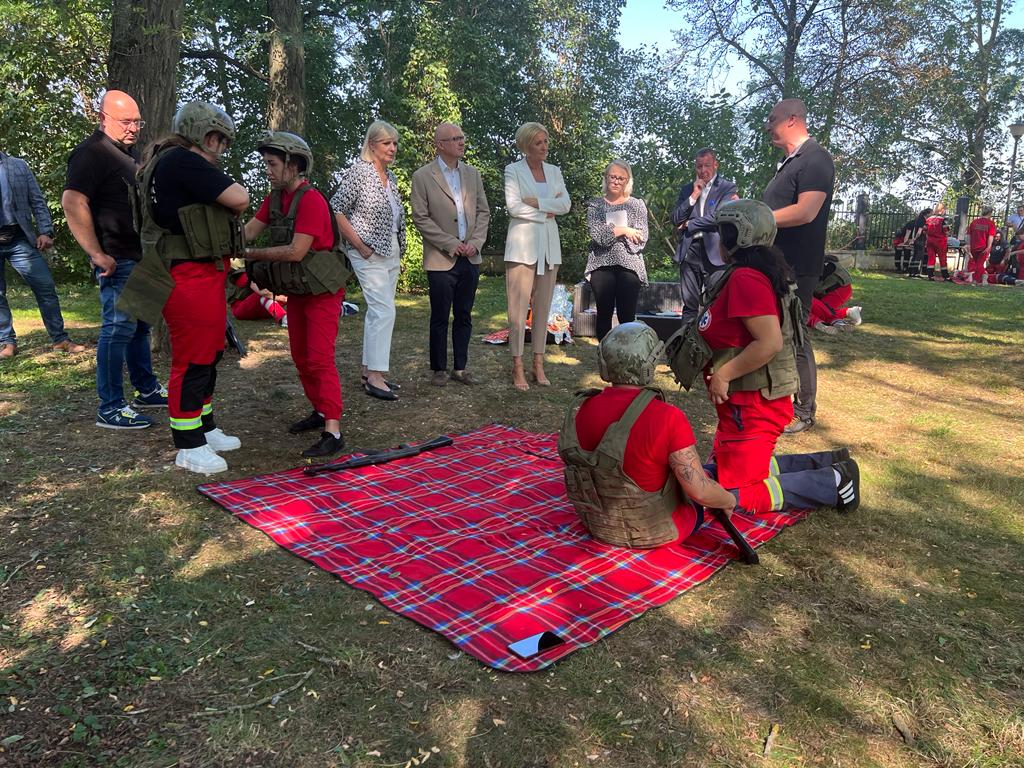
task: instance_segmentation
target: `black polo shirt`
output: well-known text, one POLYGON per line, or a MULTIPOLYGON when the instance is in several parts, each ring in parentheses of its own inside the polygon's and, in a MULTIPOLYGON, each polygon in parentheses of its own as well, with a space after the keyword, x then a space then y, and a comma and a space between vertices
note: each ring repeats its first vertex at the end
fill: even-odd
POLYGON ((208 161, 202 156, 183 147, 175 147, 161 155, 153 175, 151 192, 152 196, 154 221, 174 234, 184 234, 178 215, 179 208, 198 203, 212 205, 221 194, 235 183, 233 179, 208 161))
POLYGON ((820 275, 823 265, 827 228, 835 180, 835 170, 832 156, 812 138, 808 138, 798 149, 794 155, 784 160, 765 190, 762 199, 773 211, 795 204, 800 193, 811 191, 825 192, 826 198, 815 218, 809 223, 793 227, 779 228, 774 244, 779 247, 797 275, 820 275))
POLYGON ((141 259, 141 246, 139 236, 134 227, 129 192, 134 187, 137 168, 137 154, 134 147, 125 147, 113 141, 98 128, 94 133, 77 146, 68 157, 66 183, 64 189, 78 192, 87 197, 98 241, 104 252, 115 258, 137 261, 141 259))

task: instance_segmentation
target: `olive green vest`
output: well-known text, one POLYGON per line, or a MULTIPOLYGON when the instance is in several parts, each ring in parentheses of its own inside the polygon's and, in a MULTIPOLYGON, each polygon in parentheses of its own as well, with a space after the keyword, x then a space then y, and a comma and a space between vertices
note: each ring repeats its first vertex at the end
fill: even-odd
POLYGON ((836 262, 828 261, 825 266, 825 274, 814 289, 814 296, 820 298, 839 287, 850 285, 852 282, 852 278, 848 271, 836 262), (829 270, 830 265, 833 269, 829 270))
POLYGON ((239 254, 245 249, 239 218, 222 205, 197 203, 179 208, 178 215, 184 234, 178 236, 157 223, 154 216, 152 183, 156 168, 171 147, 160 148, 140 173, 132 196, 133 218, 142 244, 142 259, 133 270, 117 303, 117 307, 132 316, 151 324, 156 323, 175 284, 170 272, 171 262, 189 260, 212 261, 219 271, 223 269, 222 257, 239 254))
POLYGON ((656 398, 665 400, 660 390, 646 388, 636 396, 619 421, 610 425, 598 446, 591 452, 584 451, 579 444, 575 421, 577 410, 587 399, 599 393, 598 389, 580 390, 576 395, 566 415, 558 440, 558 452, 565 465, 564 474, 567 494, 583 524, 594 538, 607 544, 638 548, 652 548, 672 541, 679 536, 671 515, 686 498, 672 472, 660 492, 645 491, 623 472, 622 464, 630 431, 643 410, 656 398))
MULTIPOLYGON (((278 294, 296 295, 334 293, 343 287, 351 274, 346 255, 341 247, 341 239, 333 212, 327 204, 334 237, 334 246, 329 250, 310 250, 299 262, 269 261, 248 261, 246 267, 251 281, 278 294)), ((305 183, 297 189, 287 212, 281 213, 281 189, 274 189, 270 195, 268 236, 271 247, 291 244, 293 238, 296 215, 301 198, 314 188, 305 183)))
MULTIPOLYGON (((799 387, 799 378, 796 366, 796 349, 802 345, 805 331, 802 324, 802 306, 794 285, 790 284, 786 295, 781 301, 782 317, 780 323, 784 348, 763 366, 731 381, 728 392, 759 390, 766 399, 775 399, 795 394, 799 387)), ((674 334, 666 344, 666 356, 678 383, 689 391, 698 375, 710 364, 710 372, 739 355, 746 347, 734 347, 713 351, 699 333, 698 322, 717 297, 728 280, 734 267, 730 265, 708 293, 695 318, 674 334)))

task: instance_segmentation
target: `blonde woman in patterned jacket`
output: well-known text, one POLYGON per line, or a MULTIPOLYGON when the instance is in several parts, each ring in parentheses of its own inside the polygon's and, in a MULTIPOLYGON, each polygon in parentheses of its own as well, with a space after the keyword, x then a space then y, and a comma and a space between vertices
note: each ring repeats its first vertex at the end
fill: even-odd
POLYGON ((404 211, 395 176, 388 168, 395 158, 399 142, 397 130, 386 121, 372 122, 367 131, 360 156, 345 173, 338 192, 332 200, 340 232, 348 244, 348 255, 367 303, 362 354, 362 378, 366 394, 385 400, 398 400, 397 385, 386 380, 384 375, 389 371, 392 335, 395 321, 395 297, 401 257, 406 247, 404 211))

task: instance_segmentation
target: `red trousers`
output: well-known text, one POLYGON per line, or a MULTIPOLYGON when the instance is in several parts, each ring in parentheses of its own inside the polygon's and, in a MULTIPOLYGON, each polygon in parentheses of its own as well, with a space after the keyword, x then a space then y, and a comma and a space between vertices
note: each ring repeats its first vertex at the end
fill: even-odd
POLYGON ((335 347, 344 293, 344 288, 333 294, 303 295, 289 295, 287 316, 290 351, 306 396, 315 410, 329 420, 341 418, 343 407, 340 380, 335 360, 335 347))
POLYGON ((972 251, 967 266, 967 271, 973 273, 974 283, 981 283, 982 278, 986 273, 985 263, 988 255, 985 251, 978 252, 972 251))
POLYGON ((286 308, 276 301, 261 296, 255 293, 250 293, 249 295, 231 305, 232 316, 239 320, 263 320, 269 318, 280 324, 286 314, 286 308))
POLYGON ((947 261, 948 253, 948 242, 945 237, 941 240, 926 239, 927 266, 933 269, 938 261, 938 267, 945 271, 948 267, 947 261))
POLYGON ((819 322, 829 323, 846 317, 847 309, 842 306, 852 298, 852 285, 838 287, 824 295, 821 299, 813 298, 807 324, 812 327, 819 322))
POLYGON ((163 309, 163 315, 168 327, 171 349, 171 366, 168 387, 168 405, 169 419, 175 446, 179 448, 194 448, 206 444, 205 432, 215 429, 212 410, 212 401, 216 380, 216 364, 224 350, 227 309, 225 298, 225 285, 228 262, 226 257, 220 271, 214 263, 190 261, 175 265, 170 269, 175 285, 163 309))
POLYGON ((772 458, 778 439, 784 428, 794 417, 792 398, 785 397, 769 401, 756 392, 756 401, 748 405, 738 405, 729 401, 715 406, 719 419, 713 445, 713 460, 717 466, 717 478, 722 487, 737 492, 739 506, 751 513, 770 511, 774 508, 770 487, 764 482, 770 475, 772 458))

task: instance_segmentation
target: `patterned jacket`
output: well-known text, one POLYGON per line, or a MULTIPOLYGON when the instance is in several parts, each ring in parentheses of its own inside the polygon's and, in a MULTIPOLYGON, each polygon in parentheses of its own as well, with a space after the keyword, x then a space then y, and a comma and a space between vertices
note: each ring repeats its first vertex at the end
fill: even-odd
POLYGON ((397 188, 397 181, 393 173, 388 169, 389 188, 382 186, 374 164, 357 158, 343 176, 339 190, 332 200, 333 209, 345 216, 361 239, 378 255, 384 258, 391 258, 392 207, 387 194, 393 194, 400 210, 398 231, 399 257, 406 251, 405 212, 397 188))
POLYGON ((51 216, 40 188, 32 172, 25 161, 0 152, 0 162, 3 166, 10 195, 11 208, 16 221, 20 226, 29 242, 35 244, 38 233, 53 236, 53 225, 51 216), (35 227, 33 223, 33 214, 35 219, 35 227))

